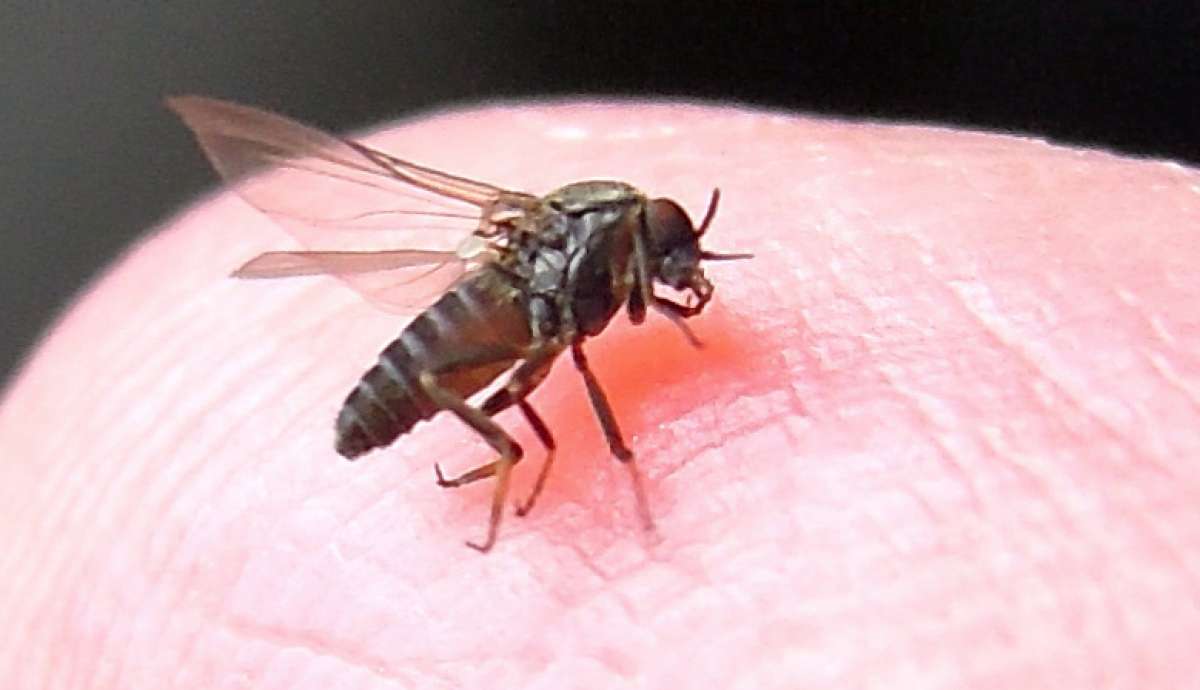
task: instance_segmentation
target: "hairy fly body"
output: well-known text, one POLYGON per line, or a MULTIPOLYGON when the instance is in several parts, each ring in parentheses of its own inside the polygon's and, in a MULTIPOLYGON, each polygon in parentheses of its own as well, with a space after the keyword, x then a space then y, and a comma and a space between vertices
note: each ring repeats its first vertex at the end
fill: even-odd
POLYGON ((641 516, 651 524, 633 454, 625 444, 610 405, 583 352, 585 339, 600 334, 622 307, 636 325, 650 308, 670 318, 694 344, 698 344, 683 320, 702 312, 714 292, 700 262, 748 256, 707 252, 698 246, 714 215, 719 196, 715 190, 705 217, 697 228, 675 201, 649 198, 623 181, 574 182, 542 197, 507 190, 420 166, 256 109, 198 97, 180 97, 168 102, 195 134, 213 164, 244 198, 280 223, 310 248, 375 239, 373 251, 331 249, 264 253, 233 273, 242 279, 332 274, 383 308, 404 312, 435 297, 379 356, 347 398, 336 420, 336 450, 348 459, 390 444, 419 422, 447 409, 478 433, 498 454, 497 460, 448 479, 435 464, 438 485, 450 488, 494 476, 496 480, 486 538, 469 546, 485 552, 495 543, 506 500, 511 469, 523 456, 522 448, 491 418, 500 411, 517 406, 547 452, 531 494, 516 507, 519 516, 528 513, 543 488, 554 458, 555 443, 549 429, 527 400, 560 354, 569 349, 613 455, 630 470, 641 516), (685 294, 682 303, 655 294, 656 283, 685 294), (431 245, 448 236, 458 243, 454 248, 402 248, 431 245), (490 391, 477 405, 468 402, 486 389, 490 391))

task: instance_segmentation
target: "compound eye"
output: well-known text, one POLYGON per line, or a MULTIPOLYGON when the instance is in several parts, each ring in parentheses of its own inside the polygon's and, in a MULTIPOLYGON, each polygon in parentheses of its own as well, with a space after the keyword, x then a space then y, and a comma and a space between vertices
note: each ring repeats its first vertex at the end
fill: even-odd
POLYGON ((689 243, 694 241, 695 231, 691 221, 684 210, 675 202, 669 199, 659 198, 651 201, 649 210, 650 218, 650 227, 653 240, 656 246, 661 252, 682 243, 689 243))

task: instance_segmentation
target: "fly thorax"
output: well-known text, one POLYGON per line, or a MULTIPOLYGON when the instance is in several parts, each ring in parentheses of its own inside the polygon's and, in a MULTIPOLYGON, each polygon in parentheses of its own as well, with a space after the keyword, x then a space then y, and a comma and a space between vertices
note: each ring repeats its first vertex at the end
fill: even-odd
POLYGON ((530 329, 535 341, 550 340, 559 334, 560 322, 558 310, 551 297, 536 295, 529 302, 530 329))
POLYGON ((549 249, 542 249, 533 258, 533 272, 530 281, 531 291, 536 294, 545 294, 556 290, 561 287, 567 267, 568 261, 566 254, 560 251, 549 249))

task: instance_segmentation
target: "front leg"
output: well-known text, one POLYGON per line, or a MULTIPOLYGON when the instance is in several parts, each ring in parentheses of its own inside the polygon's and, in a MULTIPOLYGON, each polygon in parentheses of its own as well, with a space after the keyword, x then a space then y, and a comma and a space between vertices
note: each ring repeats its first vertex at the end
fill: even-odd
POLYGON ((630 318, 636 325, 644 317, 645 305, 649 305, 673 322, 683 333, 686 339, 696 348, 704 347, 683 319, 699 311, 688 313, 689 308, 658 297, 654 294, 648 267, 648 259, 642 232, 634 232, 634 250, 633 255, 636 280, 640 303, 636 308, 630 300, 630 318))
POLYGON ((608 400, 590 367, 580 341, 576 340, 571 347, 574 364, 583 377, 590 401, 599 420, 612 454, 629 469, 634 489, 636 502, 646 531, 653 530, 654 525, 645 494, 641 477, 632 453, 625 444, 608 400))
POLYGON ((653 295, 652 297, 656 308, 660 311, 669 311, 677 315, 682 318, 688 318, 700 314, 705 304, 701 303, 694 305, 680 304, 668 299, 653 295))

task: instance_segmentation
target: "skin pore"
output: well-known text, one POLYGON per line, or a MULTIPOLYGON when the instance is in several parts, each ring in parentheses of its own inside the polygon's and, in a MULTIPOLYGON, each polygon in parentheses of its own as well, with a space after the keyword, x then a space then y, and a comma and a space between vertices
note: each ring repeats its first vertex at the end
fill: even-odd
MULTIPOLYGON (((558 460, 533 513, 506 517, 495 549, 484 557, 462 545, 482 535, 492 488, 487 481, 451 491, 434 486, 433 463, 455 472, 489 460, 488 446, 445 414, 388 448, 347 463, 332 451, 332 419, 346 393, 403 324, 330 279, 258 282, 228 280, 228 272, 258 252, 295 246, 284 232, 229 193, 200 202, 147 237, 67 312, 30 358, 0 402, 1 568, 0 672, 15 687, 295 688, 658 687, 1181 687, 1192 681, 1200 618, 1200 312, 1200 172, 1000 135, 840 122, 700 106, 567 104, 483 109, 416 122, 371 137, 372 145, 424 164, 536 194, 587 177, 621 178, 700 217, 714 185, 723 193, 705 248, 755 253, 755 259, 708 266, 714 301, 690 325, 706 347, 694 350, 660 314, 633 328, 620 316, 586 351, 641 468, 657 533, 643 534, 627 474, 612 459, 577 374, 564 357, 531 399, 558 440, 558 460)), ((513 474, 513 499, 527 495, 541 461, 540 447, 516 412, 497 417, 528 450, 513 474)))

